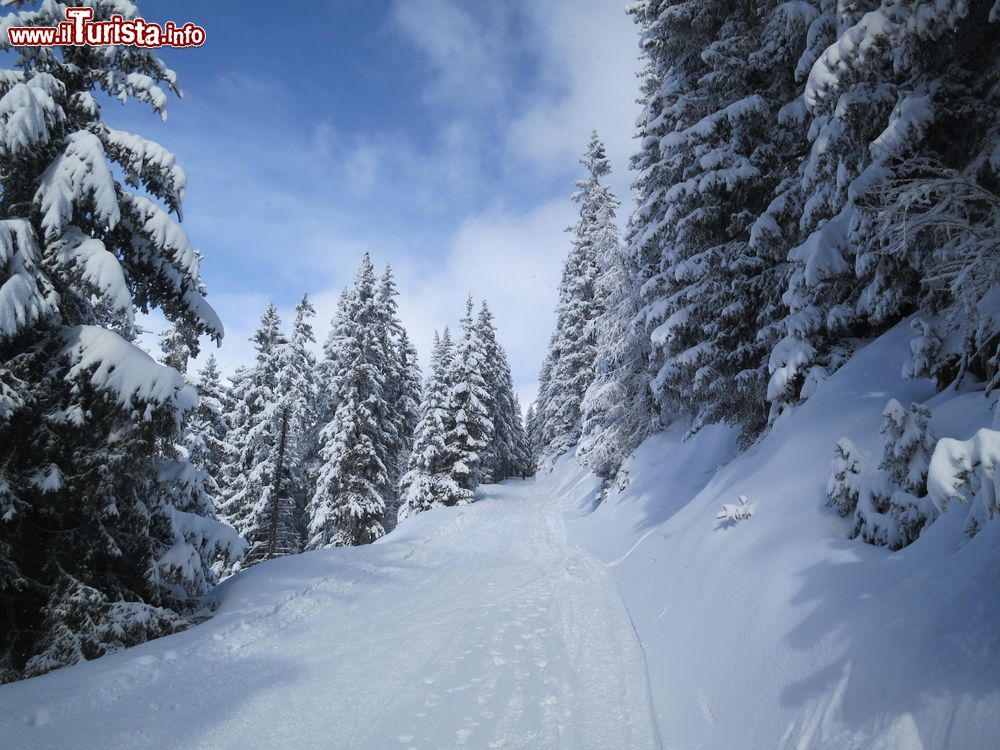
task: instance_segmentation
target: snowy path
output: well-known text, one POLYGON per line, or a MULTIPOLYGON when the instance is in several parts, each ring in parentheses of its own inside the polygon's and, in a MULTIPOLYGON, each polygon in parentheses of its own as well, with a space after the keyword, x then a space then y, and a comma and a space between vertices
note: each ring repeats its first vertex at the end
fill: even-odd
POLYGON ((0 688, 0 746, 7 748, 299 748, 596 748, 658 748, 642 651, 618 590, 601 562, 567 541, 562 512, 549 498, 534 497, 535 484, 529 481, 487 488, 488 498, 465 508, 425 514, 405 525, 389 542, 361 549, 329 551, 272 562, 232 581, 218 616, 197 628, 108 658, 28 682, 0 688))

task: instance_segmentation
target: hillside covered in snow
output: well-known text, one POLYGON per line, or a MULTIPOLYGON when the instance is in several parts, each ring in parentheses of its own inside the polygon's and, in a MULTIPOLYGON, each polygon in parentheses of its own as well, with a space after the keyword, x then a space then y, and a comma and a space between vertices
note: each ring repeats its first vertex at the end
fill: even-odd
MULTIPOLYGON (((870 345, 822 386, 808 404, 747 452, 736 451, 734 431, 714 427, 683 443, 671 432, 648 439, 628 465, 628 485, 600 500, 602 483, 568 455, 538 478, 482 487, 473 505, 427 511, 371 546, 317 551, 261 564, 228 580, 219 590, 220 608, 212 619, 185 632, 32 680, 0 687, 0 733, 7 747, 66 748, 83 735, 92 748, 237 748, 256 743, 269 747, 488 748, 663 748, 982 749, 1000 733, 1000 567, 995 523, 969 541, 963 530, 970 508, 957 502, 904 551, 894 552, 846 538, 850 527, 825 501, 834 445, 844 433, 875 434, 886 400, 923 401, 935 389, 899 378, 907 340, 902 326, 870 345), (735 523, 715 516, 740 493, 749 497, 753 516, 735 523)), ((965 439, 984 422, 983 393, 972 390, 931 397, 934 429, 965 439)))

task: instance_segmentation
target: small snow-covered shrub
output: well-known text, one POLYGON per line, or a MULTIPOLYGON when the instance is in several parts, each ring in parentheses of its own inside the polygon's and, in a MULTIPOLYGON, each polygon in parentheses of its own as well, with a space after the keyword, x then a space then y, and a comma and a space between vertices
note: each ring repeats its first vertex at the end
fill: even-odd
POLYGON ((862 473, 864 464, 868 457, 849 439, 845 437, 838 441, 835 448, 835 456, 831 465, 831 472, 827 485, 827 504, 835 509, 843 517, 854 514, 862 488, 862 473))
POLYGON ((749 504, 749 498, 744 495, 738 495, 738 504, 724 504, 721 511, 717 514, 716 518, 726 523, 732 524, 750 519, 754 512, 754 507, 749 504))
POLYGON ((859 538, 871 544, 899 549, 915 541, 923 529, 956 502, 969 504, 965 533, 973 537, 985 523, 1000 515, 1000 480, 995 469, 1000 462, 1000 431, 981 429, 971 440, 937 439, 929 427, 930 410, 915 404, 907 411, 897 400, 890 400, 882 414, 882 458, 876 467, 873 459, 846 437, 837 442, 827 486, 827 503, 845 517, 853 516, 850 538, 859 538))
POLYGON ((908 380, 923 379, 938 380, 941 361, 942 340, 935 326, 921 319, 917 318, 910 323, 914 334, 910 344, 910 357, 904 364, 902 370, 903 377, 908 380))
POLYGON ((1000 461, 1000 432, 982 428, 970 440, 962 441, 946 438, 939 441, 931 459, 928 478, 928 494, 935 507, 941 512, 948 510, 950 505, 957 501, 969 504, 968 517, 964 530, 970 537, 975 535, 985 523, 1000 515, 1000 475, 996 472, 1000 461))
POLYGON ((872 544, 899 549, 915 541, 924 526, 936 518, 938 512, 926 496, 927 475, 930 457, 937 439, 929 428, 930 410, 913 403, 908 411, 895 399, 889 401, 882 413, 882 459, 874 475, 863 485, 854 517, 852 536, 858 536, 872 544))

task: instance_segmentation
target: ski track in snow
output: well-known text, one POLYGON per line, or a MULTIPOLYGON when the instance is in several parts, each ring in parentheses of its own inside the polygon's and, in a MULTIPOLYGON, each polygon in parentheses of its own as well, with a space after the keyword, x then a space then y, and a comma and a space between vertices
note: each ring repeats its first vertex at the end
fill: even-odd
POLYGON ((486 487, 486 499, 464 508, 433 512, 381 545, 313 553, 268 563, 230 581, 217 617, 189 631, 93 662, 0 689, 0 744, 7 750, 77 747, 126 748, 430 748, 574 748, 659 748, 659 744, 643 652, 623 600, 604 564, 567 540, 563 510, 529 481, 486 487))

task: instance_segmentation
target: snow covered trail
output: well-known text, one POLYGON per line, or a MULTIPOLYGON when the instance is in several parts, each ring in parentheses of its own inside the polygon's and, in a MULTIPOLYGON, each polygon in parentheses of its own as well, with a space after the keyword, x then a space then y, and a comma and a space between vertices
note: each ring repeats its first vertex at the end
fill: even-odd
POLYGON ((421 514, 377 546, 315 553, 270 562, 237 577, 224 586, 222 607, 213 619, 186 632, 40 678, 0 688, 0 745, 7 750, 58 748, 356 748, 658 748, 659 744, 642 652, 618 589, 602 563, 567 540, 562 509, 531 480, 488 487, 475 505, 421 514))

